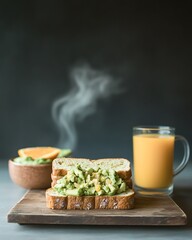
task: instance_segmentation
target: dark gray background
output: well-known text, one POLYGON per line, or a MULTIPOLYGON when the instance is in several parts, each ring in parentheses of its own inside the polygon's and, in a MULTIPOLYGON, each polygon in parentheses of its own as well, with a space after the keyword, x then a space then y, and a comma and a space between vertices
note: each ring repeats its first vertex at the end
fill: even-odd
POLYGON ((75 151, 74 156, 95 158, 100 157, 126 157, 132 160, 132 126, 137 125, 170 125, 176 127, 176 133, 184 135, 192 143, 191 129, 192 119, 192 83, 191 79, 192 75, 192 50, 191 11, 189 5, 190 1, 170 2, 164 1, 41 1, 1 1, 0 8, 0 158, 8 158, 17 155, 17 149, 22 147, 47 145, 56 146, 59 136, 57 129, 51 116, 51 107, 54 101, 65 94, 69 89, 69 73, 71 68, 82 62, 86 62, 95 69, 108 71, 113 76, 123 79, 126 91, 107 100, 99 102, 97 112, 87 118, 82 122, 77 124, 78 138, 78 145, 75 151))

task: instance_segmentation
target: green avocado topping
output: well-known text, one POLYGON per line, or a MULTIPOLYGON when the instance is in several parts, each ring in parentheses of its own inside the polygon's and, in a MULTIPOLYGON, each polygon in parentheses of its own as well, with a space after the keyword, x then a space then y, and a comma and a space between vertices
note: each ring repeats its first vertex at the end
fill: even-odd
MULTIPOLYGON (((18 157, 13 160, 16 163, 26 165, 34 165, 47 164, 52 162, 52 160, 50 159, 46 159, 42 158, 34 159, 31 157, 18 157)), ((69 149, 61 149, 61 150, 57 157, 66 157, 71 155, 72 151, 69 149)))
POLYGON ((30 157, 18 157, 14 159, 14 162, 25 165, 32 165, 47 164, 52 162, 52 160, 50 159, 45 159, 41 158, 37 159, 34 159, 30 157))
POLYGON ((92 196, 99 195, 97 196, 104 195, 112 195, 119 194, 126 191, 127 189, 126 183, 120 178, 115 170, 111 169, 108 170, 99 168, 97 169, 92 169, 92 168, 84 170, 79 164, 78 166, 73 168, 66 173, 68 174, 58 180, 56 185, 54 186, 54 190, 58 192, 60 194, 70 196, 68 195, 75 196, 92 196))

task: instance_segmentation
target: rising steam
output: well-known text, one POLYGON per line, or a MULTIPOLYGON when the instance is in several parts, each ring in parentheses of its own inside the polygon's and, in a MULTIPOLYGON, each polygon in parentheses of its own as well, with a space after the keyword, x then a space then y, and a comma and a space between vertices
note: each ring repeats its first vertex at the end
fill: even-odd
POLYGON ((64 148, 69 148, 74 150, 77 143, 77 139, 76 122, 81 121, 90 115, 96 112, 97 104, 98 100, 107 98, 122 91, 121 85, 121 81, 113 78, 109 75, 103 72, 94 70, 85 64, 84 66, 74 68, 71 72, 71 89, 69 93, 57 100, 53 103, 52 110, 53 119, 58 126, 60 135, 59 147, 64 148))

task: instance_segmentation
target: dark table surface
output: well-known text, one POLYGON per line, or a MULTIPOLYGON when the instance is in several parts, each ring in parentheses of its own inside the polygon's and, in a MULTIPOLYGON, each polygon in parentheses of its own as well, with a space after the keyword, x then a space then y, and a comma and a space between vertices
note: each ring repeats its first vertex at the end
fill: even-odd
POLYGON ((157 226, 153 227, 123 226, 83 226, 45 225, 21 225, 7 222, 7 214, 9 211, 23 195, 27 191, 11 182, 8 171, 7 162, 2 160, 0 162, 0 204, 0 239, 55 239, 79 240, 96 239, 98 240, 103 239, 107 240, 120 239, 192 239, 192 167, 192 160, 187 166, 174 180, 175 187, 172 197, 174 200, 187 215, 188 222, 186 226, 180 226, 172 227, 174 226, 165 227, 157 226))

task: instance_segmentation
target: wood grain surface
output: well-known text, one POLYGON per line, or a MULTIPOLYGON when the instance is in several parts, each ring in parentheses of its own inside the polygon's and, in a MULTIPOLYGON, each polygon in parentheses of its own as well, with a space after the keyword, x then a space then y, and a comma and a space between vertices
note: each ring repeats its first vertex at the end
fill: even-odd
POLYGON ((155 225, 170 226, 181 225, 185 225, 187 221, 186 215, 170 197, 163 197, 159 198, 155 197, 144 197, 136 196, 135 201, 135 208, 130 210, 61 210, 52 210, 47 208, 45 202, 45 190, 29 190, 23 197, 10 211, 7 216, 8 222, 14 223, 25 224, 48 224, 87 225, 155 225))

